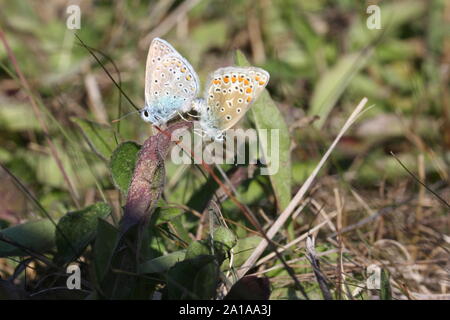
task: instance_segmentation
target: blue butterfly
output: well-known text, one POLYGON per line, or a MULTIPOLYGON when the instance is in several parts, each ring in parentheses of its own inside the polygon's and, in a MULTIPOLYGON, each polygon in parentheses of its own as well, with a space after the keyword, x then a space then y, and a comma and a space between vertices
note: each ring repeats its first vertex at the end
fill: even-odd
POLYGON ((155 125, 163 125, 178 114, 186 112, 190 110, 194 99, 198 96, 200 84, 197 74, 187 60, 182 57, 169 43, 159 38, 155 38, 152 42, 149 49, 146 66, 145 85, 145 106, 140 112, 142 119, 155 125))

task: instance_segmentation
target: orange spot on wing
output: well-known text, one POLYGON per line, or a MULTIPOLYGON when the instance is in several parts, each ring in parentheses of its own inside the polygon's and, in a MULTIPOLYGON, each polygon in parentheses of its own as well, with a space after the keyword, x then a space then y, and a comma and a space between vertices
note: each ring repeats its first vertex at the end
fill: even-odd
POLYGON ((227 76, 224 77, 224 82, 227 83, 229 82, 229 77, 227 76))
POLYGON ((241 83, 244 79, 244 77, 240 76, 238 78, 239 83, 240 81, 241 83))
POLYGON ((251 97, 247 97, 246 102, 249 103, 251 102, 252 98, 251 97))
POLYGON ((244 85, 249 85, 249 82, 246 78, 244 81, 244 85))
POLYGON ((252 91, 252 89, 251 88, 247 88, 246 91, 246 93, 251 93, 252 91))
POLYGON ((259 76, 255 76, 255 80, 258 81, 260 80, 260 77, 259 76))
POLYGON ((236 77, 232 77, 231 79, 232 83, 234 83, 238 80, 237 79, 236 77))
POLYGON ((265 84, 265 81, 259 81, 259 85, 261 85, 261 86, 265 84))

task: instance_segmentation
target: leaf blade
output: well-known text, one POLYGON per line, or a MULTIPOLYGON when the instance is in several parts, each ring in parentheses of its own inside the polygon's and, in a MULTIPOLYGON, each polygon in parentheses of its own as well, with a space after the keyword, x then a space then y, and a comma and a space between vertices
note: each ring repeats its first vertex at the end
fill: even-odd
MULTIPOLYGON (((274 151, 272 145, 272 139, 267 137, 266 130, 272 133, 273 129, 277 129, 279 136, 278 161, 272 161, 267 165, 270 173, 269 177, 277 200, 278 205, 281 211, 289 204, 291 197, 291 179, 290 138, 288 128, 281 113, 276 105, 271 98, 266 88, 257 100, 253 105, 250 112, 254 120, 259 139, 263 141, 266 136, 267 145, 262 147, 265 160, 270 158, 274 155, 272 151, 269 158, 269 150, 274 151)), ((237 51, 235 59, 238 66, 248 66, 250 65, 243 52, 237 51)))
MULTIPOLYGON (((11 240, 20 245, 32 251, 40 253, 50 251, 55 245, 55 225, 48 219, 41 219, 43 220, 32 221, 4 229, 0 231, 0 234, 9 240, 11 240)), ((0 257, 15 256, 27 256, 28 254, 21 249, 11 244, 1 241, 0 242, 0 257)))

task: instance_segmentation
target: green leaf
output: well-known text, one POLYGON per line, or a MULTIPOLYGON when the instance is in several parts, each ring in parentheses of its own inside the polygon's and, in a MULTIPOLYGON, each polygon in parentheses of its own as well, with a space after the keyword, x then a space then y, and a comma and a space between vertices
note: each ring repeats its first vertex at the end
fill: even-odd
POLYGON ((193 291, 197 298, 197 299, 206 300, 212 299, 215 295, 216 288, 219 282, 219 274, 220 270, 217 262, 213 260, 209 262, 205 265, 201 267, 201 268, 197 273, 194 279, 193 287, 193 291))
POLYGON ((139 265, 138 270, 139 274, 154 273, 159 273, 167 271, 171 268, 177 263, 184 260, 186 254, 186 250, 176 251, 171 253, 145 262, 139 265))
POLYGON ((98 218, 106 218, 111 213, 111 209, 109 205, 105 203, 96 203, 81 210, 68 213, 59 220, 56 232, 56 244, 58 252, 57 253, 56 260, 64 263, 78 256, 93 239, 96 233, 98 221, 98 218))
POLYGON ((202 255, 211 255, 211 249, 208 244, 207 241, 203 240, 198 240, 192 242, 187 249, 185 259, 192 259, 202 255))
POLYGON ((213 239, 216 245, 220 249, 228 251, 232 249, 236 244, 237 243, 237 239, 234 233, 229 229, 225 227, 221 226, 214 231, 213 235, 213 239), (220 244, 219 246, 217 245, 220 244))
POLYGON ((4 229, 0 231, 0 257, 17 256, 28 256, 30 255, 17 247, 1 240, 2 238, 6 238, 6 240, 10 240, 30 250, 41 254, 49 251, 55 247, 55 226, 49 219, 43 219, 42 220, 32 221, 4 229))
MULTIPOLYGON (((238 240, 236 245, 233 249, 234 257, 234 261, 233 265, 234 267, 238 267, 242 265, 247 259, 251 254, 253 251, 262 240, 262 238, 258 236, 253 236, 245 238, 239 239, 238 240)), ((225 264, 229 263, 226 259, 225 264)))
POLYGON ((111 156, 116 144, 114 137, 114 132, 112 128, 108 126, 91 121, 79 118, 72 117, 71 120, 77 124, 80 128, 83 134, 83 135, 94 152, 107 161, 111 156))
MULTIPOLYGON (((264 157, 268 163, 267 168, 271 174, 269 175, 280 210, 285 210, 291 199, 291 172, 290 149, 290 138, 288 128, 281 113, 271 98, 267 90, 264 90, 261 95, 250 109, 260 140, 267 140, 267 144, 263 150, 264 157), (271 138, 272 129, 277 129, 279 134, 279 139, 278 148, 272 147, 271 138), (268 161, 277 154, 279 158, 278 161, 268 161), (264 136, 266 129, 268 131, 266 139, 264 136)), ((250 65, 243 53, 237 50, 235 61, 238 66, 248 66, 250 65)))
POLYGON ((177 216, 171 220, 171 224, 172 226, 175 230, 175 234, 182 240, 186 243, 191 243, 192 239, 189 235, 189 233, 187 229, 186 228, 184 221, 183 216, 177 216))
POLYGON ((154 215, 156 219, 155 225, 157 225, 170 221, 184 213, 184 210, 180 209, 181 208, 172 207, 162 200, 159 201, 160 208, 159 206, 155 211, 154 215))
POLYGON ((367 62, 372 50, 353 53, 342 56, 336 64, 323 75, 317 83, 314 89, 310 104, 311 106, 308 112, 308 116, 315 116, 316 115, 320 117, 314 124, 319 130, 323 126, 329 114, 336 103, 355 75, 367 62))
POLYGON ((98 219, 97 232, 96 239, 94 247, 95 258, 95 268, 97 276, 97 280, 100 282, 108 272, 119 238, 118 230, 113 226, 103 219, 98 219))
POLYGON ((135 142, 128 141, 121 144, 115 149, 111 157, 110 163, 110 167, 113 180, 116 187, 126 194, 132 178, 138 156, 138 153, 141 147, 135 142))
POLYGON ((190 299, 209 298, 210 293, 209 286, 211 280, 216 278, 212 272, 214 272, 214 266, 209 266, 207 265, 216 263, 214 256, 202 255, 193 259, 185 260, 176 264, 175 266, 170 269, 167 275, 167 286, 169 295, 169 299, 190 299), (206 282, 204 286, 200 285, 200 282, 206 282))

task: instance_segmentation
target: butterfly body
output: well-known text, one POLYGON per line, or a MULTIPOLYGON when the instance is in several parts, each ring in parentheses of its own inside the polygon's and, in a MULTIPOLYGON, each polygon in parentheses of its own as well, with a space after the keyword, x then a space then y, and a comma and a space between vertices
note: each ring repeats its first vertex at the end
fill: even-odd
POLYGON ((219 121, 212 113, 208 112, 203 114, 202 113, 199 123, 201 127, 203 132, 206 136, 218 141, 222 141, 224 137, 224 131, 221 127, 219 121))
POLYGON ((165 96, 167 97, 162 97, 153 101, 151 105, 146 105, 142 111, 141 116, 145 122, 149 122, 155 125, 160 125, 164 124, 174 117, 178 111, 185 112, 185 106, 184 101, 182 98, 170 96, 165 96))

